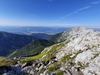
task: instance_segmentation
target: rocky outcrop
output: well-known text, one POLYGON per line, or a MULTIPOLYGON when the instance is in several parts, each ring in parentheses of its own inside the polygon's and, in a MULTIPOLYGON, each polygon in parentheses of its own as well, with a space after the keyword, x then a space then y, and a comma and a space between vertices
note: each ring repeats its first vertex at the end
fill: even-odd
MULTIPOLYGON (((53 50, 55 46, 56 48, 56 50, 52 53, 57 52, 55 53, 56 59, 59 61, 57 62, 61 62, 63 63, 67 66, 68 70, 70 67, 68 67, 68 65, 70 62, 74 62, 76 65, 80 66, 82 71, 84 74, 85 75, 91 75, 95 74, 99 75, 100 74, 99 69, 100 71, 99 67, 99 63, 98 65, 97 62, 100 63, 98 60, 100 59, 98 59, 100 55, 99 56, 100 52, 100 33, 99 31, 95 31, 90 29, 86 29, 85 27, 78 27, 71 29, 67 31, 61 33, 62 35, 61 34, 58 40, 58 43, 61 39, 66 41, 59 43, 47 48, 43 51, 43 53, 45 52, 44 56, 43 57, 42 59, 45 58, 43 59, 47 58, 48 55, 46 53, 48 53, 53 50)), ((69 71, 70 73, 70 70, 69 71)))

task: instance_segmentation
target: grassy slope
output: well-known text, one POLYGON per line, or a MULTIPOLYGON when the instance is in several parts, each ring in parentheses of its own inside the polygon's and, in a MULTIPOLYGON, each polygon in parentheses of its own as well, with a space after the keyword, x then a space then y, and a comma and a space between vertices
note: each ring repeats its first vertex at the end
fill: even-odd
POLYGON ((46 56, 42 59, 46 61, 51 59, 52 58, 52 54, 53 55, 58 52, 58 50, 65 46, 63 43, 58 43, 53 45, 49 47, 48 48, 52 47, 51 48, 48 52, 48 49, 44 51, 38 55, 28 58, 26 61, 30 61, 34 59, 41 59, 45 54, 46 56), (49 56, 50 54, 51 56, 49 56))
POLYGON ((53 44, 53 42, 47 40, 41 39, 37 40, 35 40, 35 41, 27 45, 21 49, 18 50, 9 55, 9 57, 12 57, 17 56, 15 57, 19 56, 17 57, 22 56, 31 55, 35 53, 40 53, 44 48, 53 44))

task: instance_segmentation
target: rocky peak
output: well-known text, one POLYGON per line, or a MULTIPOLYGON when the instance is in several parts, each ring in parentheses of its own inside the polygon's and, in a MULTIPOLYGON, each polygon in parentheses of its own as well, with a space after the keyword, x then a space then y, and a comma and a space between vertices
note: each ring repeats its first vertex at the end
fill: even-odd
MULTIPOLYGON (((47 52, 45 53, 47 53, 53 49, 55 47, 56 47, 56 51, 57 53, 55 54, 56 58, 59 62, 63 62, 68 69, 68 65, 70 62, 74 62, 76 65, 81 67, 84 74, 85 75, 91 75, 95 74, 99 75, 100 74, 99 70, 99 63, 98 65, 97 62, 100 63, 100 61, 98 61, 100 56, 100 33, 99 31, 95 31, 90 29, 86 29, 85 27, 78 27, 71 29, 67 31, 65 31, 61 34, 63 35, 59 37, 59 41, 62 40, 66 40, 62 42, 54 45, 47 49, 51 49, 47 52), (95 66, 98 66, 98 67, 95 66)), ((44 55, 44 58, 48 56, 46 55, 44 55)))

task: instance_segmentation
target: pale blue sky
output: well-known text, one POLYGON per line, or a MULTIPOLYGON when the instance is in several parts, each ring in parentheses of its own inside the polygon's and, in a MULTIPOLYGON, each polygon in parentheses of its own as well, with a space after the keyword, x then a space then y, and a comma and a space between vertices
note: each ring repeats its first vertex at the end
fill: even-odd
POLYGON ((100 0, 0 0, 0 25, 5 25, 12 26, 10 25, 17 26, 61 26, 66 27, 79 26, 96 27, 100 27, 100 0))

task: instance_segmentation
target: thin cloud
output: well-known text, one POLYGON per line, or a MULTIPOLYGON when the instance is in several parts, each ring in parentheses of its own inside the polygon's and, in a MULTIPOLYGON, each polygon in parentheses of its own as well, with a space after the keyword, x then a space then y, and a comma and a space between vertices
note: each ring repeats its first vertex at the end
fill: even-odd
POLYGON ((79 11, 90 8, 90 6, 87 6, 85 7, 77 10, 79 11))
POLYGON ((100 2, 100 1, 96 1, 96 2, 89 3, 92 4, 99 4, 100 2))
POLYGON ((82 9, 87 9, 91 7, 89 6, 85 7, 82 9))
POLYGON ((90 8, 90 6, 85 6, 87 7, 84 7, 73 12, 69 14, 68 15, 61 18, 59 19, 63 19, 71 15, 83 10, 90 8))
POLYGON ((72 13, 77 13, 79 11, 75 11, 72 13))
MULTIPOLYGON (((90 8, 92 6, 88 6, 81 8, 65 16, 60 18, 60 19, 54 21, 57 21, 61 19, 63 19, 71 15, 83 10, 90 8)), ((100 1, 95 1, 97 2, 92 2, 89 4, 99 4, 100 2, 100 1)))

